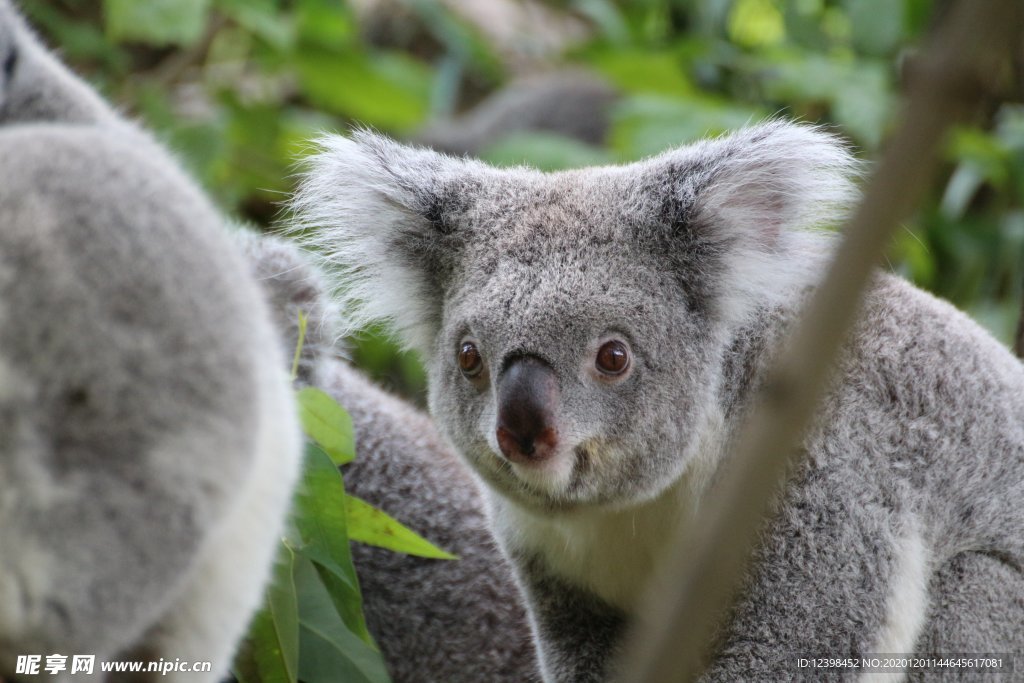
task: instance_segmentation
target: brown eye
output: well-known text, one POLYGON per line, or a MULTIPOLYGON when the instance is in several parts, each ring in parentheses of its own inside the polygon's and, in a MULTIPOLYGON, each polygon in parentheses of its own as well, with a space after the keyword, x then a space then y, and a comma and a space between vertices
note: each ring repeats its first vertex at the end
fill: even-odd
POLYGON ((599 371, 607 375, 618 375, 624 372, 629 366, 630 361, 629 352, 626 346, 623 342, 616 340, 611 340, 602 345, 598 351, 596 359, 596 366, 599 371))
POLYGON ((479 375, 483 367, 483 362, 481 354, 474 343, 470 341, 462 341, 458 354, 458 364, 461 371, 466 378, 472 378, 479 375))

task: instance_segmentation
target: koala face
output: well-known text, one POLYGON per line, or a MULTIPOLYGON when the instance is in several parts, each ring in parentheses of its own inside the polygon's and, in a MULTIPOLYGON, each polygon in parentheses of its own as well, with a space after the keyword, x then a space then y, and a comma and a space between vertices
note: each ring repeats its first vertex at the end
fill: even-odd
POLYGON ((477 472, 504 496, 540 511, 587 505, 622 505, 653 497, 677 479, 697 455, 722 388, 722 368, 732 332, 756 309, 807 284, 806 270, 793 257, 791 229, 828 221, 850 197, 850 156, 833 138, 813 128, 773 121, 726 138, 676 150, 637 164, 546 174, 526 169, 503 170, 399 145, 368 133, 326 140, 294 203, 303 234, 320 227, 316 242, 342 269, 343 289, 353 321, 387 319, 409 345, 423 352, 428 367, 431 409, 442 430, 477 472))
POLYGON ((469 217, 452 216, 455 230, 472 233, 451 283, 428 362, 431 409, 453 443, 487 481, 518 502, 541 507, 613 502, 648 495, 676 478, 686 462, 687 434, 693 432, 716 387, 714 358, 720 347, 720 323, 663 263, 662 246, 639 238, 651 225, 637 225, 619 200, 630 181, 615 170, 594 176, 520 177, 514 190, 494 188, 483 217, 478 204, 469 217))

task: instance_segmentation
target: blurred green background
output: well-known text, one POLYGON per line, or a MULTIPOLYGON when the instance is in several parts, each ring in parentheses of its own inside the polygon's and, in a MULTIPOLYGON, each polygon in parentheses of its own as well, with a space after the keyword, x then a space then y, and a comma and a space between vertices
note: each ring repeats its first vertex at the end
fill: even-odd
MULTIPOLYGON (((274 224, 308 139, 321 130, 343 130, 354 123, 371 126, 401 138, 453 142, 449 149, 472 151, 495 163, 529 163, 548 169, 637 159, 679 144, 775 114, 831 125, 870 160, 877 156, 896 114, 903 75, 942 4, 936 0, 551 0, 144 0, 21 0, 25 11, 50 44, 113 101, 160 133, 229 214, 264 228, 274 224), (524 77, 549 78, 562 74, 532 96, 502 89, 524 77), (531 107, 536 118, 584 123, 587 133, 530 123, 531 107), (557 88, 576 81, 591 83, 580 96, 557 88), (555 102, 565 105, 558 117, 547 110, 555 102), (444 123, 468 111, 471 118, 444 123)), ((974 127, 965 127, 952 136, 924 207, 907 223, 889 252, 889 267, 968 311, 1004 341, 1011 341, 1019 310, 1024 242, 1024 106, 1019 102, 992 104, 974 127)), ((351 343, 354 360, 395 391, 421 398, 424 378, 416 362, 371 331, 351 343)))

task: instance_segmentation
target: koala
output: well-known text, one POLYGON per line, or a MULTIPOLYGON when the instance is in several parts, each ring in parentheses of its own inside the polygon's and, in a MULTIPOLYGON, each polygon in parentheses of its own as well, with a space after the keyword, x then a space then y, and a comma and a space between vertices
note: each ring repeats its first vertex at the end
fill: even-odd
MULTIPOLYGON (((262 293, 217 212, 168 153, 146 133, 121 117, 42 46, 7 0, 0 3, 0 455, 0 679, 26 678, 16 667, 18 655, 96 655, 94 679, 118 680, 119 674, 101 675, 100 662, 116 658, 211 663, 212 671, 134 674, 131 680, 218 681, 227 673, 235 645, 260 601, 298 469, 302 442, 281 346, 262 293)), ((82 680, 67 670, 57 680, 82 680)))
MULTIPOLYGON (((545 681, 601 681, 610 674, 627 626, 641 617, 641 596, 673 544, 686 544, 701 521, 703 504, 764 375, 828 262, 834 240, 817 227, 836 222, 854 197, 854 159, 837 138, 816 127, 775 120, 631 164, 549 173, 524 168, 504 169, 399 144, 368 131, 322 138, 293 202, 295 229, 339 271, 341 303, 352 327, 382 320, 426 360, 430 411, 441 433, 484 482, 492 528, 525 590, 545 681)), ((1024 367, 968 317, 897 277, 877 272, 803 447, 803 463, 788 477, 773 518, 767 522, 738 601, 720 625, 705 681, 793 680, 797 657, 926 652, 918 648, 966 642, 983 652, 1024 650, 1024 367), (976 595, 999 608, 957 612, 976 595)), ((843 672, 818 671, 819 680, 839 680, 843 672)))
POLYGON ((354 419, 357 458, 343 468, 346 490, 395 517, 435 543, 458 556, 456 561, 441 561, 415 557, 355 542, 352 551, 360 582, 368 627, 380 648, 394 683, 476 683, 528 683, 539 680, 537 661, 529 633, 524 602, 507 562, 489 534, 484 503, 472 475, 444 443, 430 419, 412 406, 378 388, 342 358, 335 344, 342 325, 339 310, 328 294, 327 281, 311 259, 294 244, 278 238, 239 233, 250 268, 267 293, 278 329, 284 334, 286 348, 294 348, 298 341, 297 321, 302 310, 308 321, 299 363, 298 383, 320 387, 341 403, 354 419))

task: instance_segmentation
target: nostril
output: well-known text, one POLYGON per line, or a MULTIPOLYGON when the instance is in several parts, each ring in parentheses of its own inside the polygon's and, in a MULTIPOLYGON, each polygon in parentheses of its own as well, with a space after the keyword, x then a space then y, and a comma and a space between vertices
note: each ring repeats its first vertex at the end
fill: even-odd
POLYGON ((497 441, 502 453, 509 461, 521 464, 535 462, 540 462, 547 459, 554 454, 557 443, 557 433, 553 428, 547 427, 535 435, 520 436, 503 426, 499 426, 496 431, 497 441))
POLYGON ((499 447, 503 455, 508 459, 512 461, 517 461, 523 455, 521 451, 520 440, 509 430, 502 426, 497 427, 496 435, 499 447))

